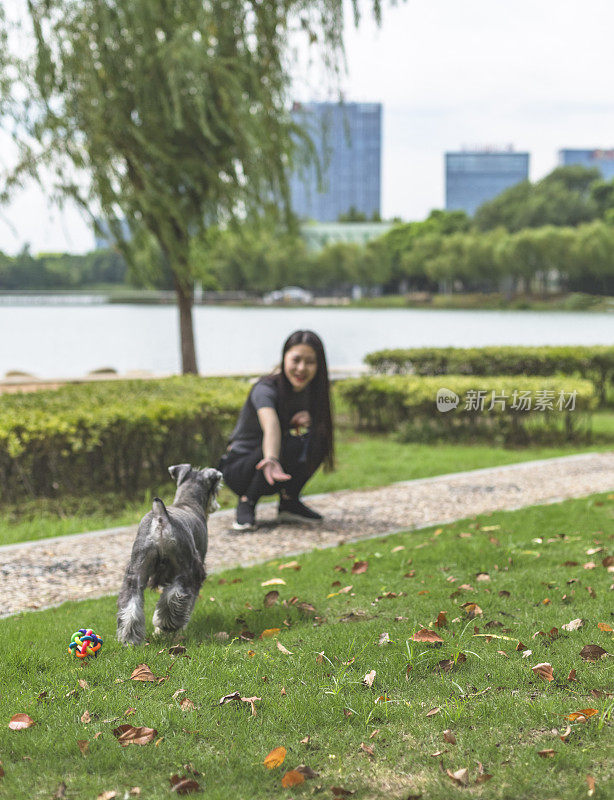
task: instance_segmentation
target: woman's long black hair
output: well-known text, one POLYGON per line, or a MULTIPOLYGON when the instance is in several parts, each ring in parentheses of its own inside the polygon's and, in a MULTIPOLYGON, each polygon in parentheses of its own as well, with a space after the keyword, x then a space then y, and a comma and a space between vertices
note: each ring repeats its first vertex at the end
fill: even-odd
POLYGON ((289 407, 289 399, 294 391, 284 372, 283 365, 286 352, 294 346, 304 344, 309 346, 315 351, 317 362, 317 371, 309 386, 312 421, 311 439, 308 454, 308 467, 314 467, 323 460, 325 471, 334 469, 334 437, 331 408, 329 376, 323 343, 317 334, 308 330, 297 330, 288 337, 283 346, 281 361, 281 371, 271 376, 277 385, 280 399, 279 406, 281 424, 284 428, 288 426, 289 420, 284 418, 289 407))

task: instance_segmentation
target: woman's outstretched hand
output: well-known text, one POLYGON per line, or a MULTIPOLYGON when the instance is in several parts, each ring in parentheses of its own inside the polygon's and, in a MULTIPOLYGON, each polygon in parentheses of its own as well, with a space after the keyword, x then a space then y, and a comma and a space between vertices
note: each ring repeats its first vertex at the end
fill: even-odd
POLYGON ((256 469, 262 470, 266 481, 272 486, 276 482, 281 482, 290 480, 292 476, 284 472, 280 463, 277 459, 269 457, 270 458, 264 458, 256 465, 256 469))

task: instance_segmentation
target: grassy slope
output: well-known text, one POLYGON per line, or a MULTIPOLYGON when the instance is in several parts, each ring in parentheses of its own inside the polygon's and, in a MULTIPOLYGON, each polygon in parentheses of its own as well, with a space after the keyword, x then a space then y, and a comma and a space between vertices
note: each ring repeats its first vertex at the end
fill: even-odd
MULTIPOLYGON (((169 640, 152 640, 151 646, 122 649, 114 639, 114 598, 90 601, 0 621, 3 675, 0 703, 0 755, 6 775, 0 781, 0 797, 50 796, 64 780, 67 798, 95 798, 104 790, 124 791, 139 785, 145 798, 169 797, 169 775, 184 774, 191 763, 208 798, 312 797, 323 786, 322 797, 331 797, 330 786, 343 786, 357 798, 405 798, 419 793, 433 800, 464 796, 570 800, 587 795, 586 774, 597 780, 596 798, 611 796, 613 773, 611 659, 588 663, 578 655, 586 643, 612 650, 612 634, 598 629, 597 623, 613 623, 609 587, 613 578, 600 563, 612 545, 613 495, 491 515, 440 528, 368 540, 299 557, 300 571, 280 568, 280 561, 210 576, 183 640, 189 659, 168 654, 169 640), (101 657, 87 665, 75 662, 64 652, 73 629, 90 624, 106 639, 101 657), (157 728, 157 743, 121 749, 110 731, 123 722, 157 728), (411 641, 412 633, 434 621, 440 611, 447 612, 448 627, 439 629, 445 643, 438 649, 411 641), (307 764, 321 776, 291 790, 280 787, 283 772, 301 763, 307 764), (156 685, 130 682, 131 671, 143 661, 166 680, 156 685), (556 733, 567 726, 566 714, 588 707, 598 710, 586 723, 570 722, 572 733, 565 744, 556 733), (261 763, 268 752, 281 744, 289 750, 282 768, 269 772, 261 763), (7 722, 16 712, 27 712, 38 724, 27 731, 9 732, 7 722), (457 790, 443 770, 468 767, 472 789, 457 790), (264 581, 282 577, 277 605, 263 609, 264 581), (251 716, 248 703, 217 704, 221 696, 237 691, 256 700, 257 716, 251 716), (550 661, 556 678, 551 684, 531 672, 532 665, 550 661), (442 674, 437 662, 455 657, 466 652, 467 661, 442 674), (484 614, 469 621, 461 603, 477 601, 484 614), (262 631, 279 627, 278 639, 292 654, 279 652, 274 638, 259 638, 262 631), (316 606, 316 618, 288 602, 295 596, 316 606), (561 625, 580 616, 585 626, 572 634, 561 630, 561 625), (493 778, 475 787, 479 761, 493 778), (367 573, 351 574, 355 560, 367 560, 367 573), (534 652, 526 659, 515 648, 519 639, 534 652), (474 637, 474 627, 509 639, 474 637), (377 672, 372 689, 361 684, 370 669, 377 672), (186 696, 197 709, 184 712, 178 704, 186 696), (442 741, 445 729, 454 731, 456 746, 442 741), (533 634, 555 627, 560 633, 553 638, 533 634), (554 758, 540 758, 538 750, 554 748, 554 758), (388 632, 392 643, 377 646, 382 632, 388 632), (80 754, 77 740, 89 742, 87 755, 80 754), (256 635, 253 640, 236 638, 245 629, 256 635), (476 581, 478 572, 488 572, 491 581, 476 581), (571 668, 577 670, 577 682, 566 680, 571 668), (357 622, 339 622, 352 611, 357 622), (79 721, 87 709, 93 721, 79 721)), ((149 631, 155 594, 146 598, 149 631)))
MULTIPOLYGON (((612 445, 540 447, 511 450, 482 444, 407 444, 397 441, 394 435, 368 434, 341 427, 337 433, 337 471, 327 474, 319 471, 306 488, 310 494, 339 490, 382 486, 398 481, 537 459, 555 457, 590 450, 594 451, 611 449, 612 445)), ((93 497, 61 498, 57 500, 38 500, 5 507, 0 522, 0 545, 64 535, 136 523, 151 506, 151 498, 157 494, 164 498, 172 498, 175 490, 171 482, 153 488, 147 495, 130 501, 112 494, 93 497)), ((614 438, 614 413, 595 414, 593 430, 614 438)), ((226 488, 220 496, 222 507, 232 507, 237 498, 226 488)))

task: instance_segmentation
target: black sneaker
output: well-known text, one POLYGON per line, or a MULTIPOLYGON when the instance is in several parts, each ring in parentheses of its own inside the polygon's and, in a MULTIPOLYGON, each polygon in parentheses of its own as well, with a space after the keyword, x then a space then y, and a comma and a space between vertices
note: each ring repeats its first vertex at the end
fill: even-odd
POLYGON ((298 522, 305 522, 314 523, 322 521, 322 515, 321 515, 304 504, 297 498, 281 498, 278 507, 278 521, 283 522, 293 521, 298 522))
POLYGON ((255 504, 248 500, 240 500, 237 505, 235 522, 233 524, 233 529, 240 531, 256 530, 255 515, 255 504))

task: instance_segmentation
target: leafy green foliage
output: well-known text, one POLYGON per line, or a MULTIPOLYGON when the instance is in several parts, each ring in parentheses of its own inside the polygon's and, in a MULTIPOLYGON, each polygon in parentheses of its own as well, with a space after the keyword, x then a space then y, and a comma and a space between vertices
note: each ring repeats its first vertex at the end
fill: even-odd
POLYGON ((16 290, 78 289, 103 284, 124 284, 127 276, 126 263, 120 253, 110 250, 96 251, 81 255, 61 253, 43 253, 33 257, 27 249, 12 258, 0 253, 0 290, 16 290))
POLYGON ((0 397, 0 471, 3 500, 20 496, 50 496, 81 491, 95 492, 111 490, 129 495, 160 480, 170 464, 187 462, 207 464, 217 461, 246 395, 247 383, 235 380, 213 380, 185 377, 154 381, 124 381, 65 387, 56 390, 0 397))
POLYGON ((614 346, 546 346, 542 347, 496 346, 477 348, 415 348, 382 350, 368 354, 364 359, 374 372, 382 374, 415 374, 424 376, 449 374, 489 376, 499 375, 552 376, 559 374, 570 376, 577 375, 595 383, 601 404, 605 403, 607 386, 614 378, 614 346))
POLYGON ((360 425, 367 428, 379 430, 392 430, 408 422, 417 427, 433 426, 440 436, 450 440, 469 432, 474 436, 498 437, 507 443, 525 444, 538 439, 545 428, 550 441, 565 441, 575 435, 575 421, 583 421, 582 412, 590 412, 597 404, 594 386, 590 381, 578 379, 570 380, 560 376, 548 378, 497 376, 481 376, 478 383, 475 377, 447 374, 445 378, 397 375, 378 375, 346 380, 338 383, 338 389, 347 402, 354 408, 360 425), (436 402, 437 392, 441 387, 459 396, 460 401, 456 407, 445 412, 438 410, 436 402), (576 392, 573 411, 565 407, 572 392, 576 392), (549 397, 549 404, 540 409, 538 397, 549 397), (522 396, 529 396, 531 401, 529 408, 523 408, 522 396))
POLYGON ((473 220, 480 230, 488 230, 501 226, 510 231, 553 225, 558 226, 576 226, 603 215, 610 199, 609 193, 604 189, 599 170, 576 165, 558 167, 535 184, 525 181, 513 186, 479 207, 473 220), (595 186, 596 196, 592 193, 595 186))

